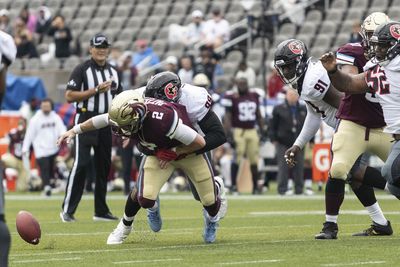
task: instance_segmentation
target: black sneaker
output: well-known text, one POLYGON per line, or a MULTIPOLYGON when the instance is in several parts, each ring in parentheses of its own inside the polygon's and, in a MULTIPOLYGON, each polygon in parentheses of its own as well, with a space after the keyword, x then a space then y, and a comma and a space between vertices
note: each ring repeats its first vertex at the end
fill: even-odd
POLYGON ((96 221, 115 221, 119 220, 118 217, 117 217, 113 215, 109 212, 109 213, 103 215, 99 215, 95 214, 93 217, 93 220, 96 221))
POLYGON ((60 212, 60 217, 63 222, 68 223, 74 222, 76 221, 75 217, 71 214, 65 213, 64 212, 60 212))
POLYGON ((319 234, 315 235, 315 239, 337 239, 338 227, 337 223, 329 222, 325 222, 323 225, 322 231, 319 234))
POLYGON ((352 236, 383 236, 385 235, 389 236, 393 234, 393 232, 390 221, 388 221, 387 225, 381 225, 373 221, 371 227, 361 232, 353 234, 352 236))

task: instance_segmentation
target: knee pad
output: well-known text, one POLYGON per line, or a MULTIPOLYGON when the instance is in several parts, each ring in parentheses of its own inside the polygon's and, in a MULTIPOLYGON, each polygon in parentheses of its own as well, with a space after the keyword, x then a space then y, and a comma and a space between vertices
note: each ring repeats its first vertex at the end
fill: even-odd
POLYGON ((151 208, 155 205, 155 200, 148 199, 141 196, 139 196, 138 199, 139 203, 141 207, 146 209, 151 208))
POLYGON ((346 180, 347 178, 348 171, 349 171, 346 164, 342 162, 336 162, 338 163, 333 163, 330 170, 330 176, 333 178, 337 179, 346 180))

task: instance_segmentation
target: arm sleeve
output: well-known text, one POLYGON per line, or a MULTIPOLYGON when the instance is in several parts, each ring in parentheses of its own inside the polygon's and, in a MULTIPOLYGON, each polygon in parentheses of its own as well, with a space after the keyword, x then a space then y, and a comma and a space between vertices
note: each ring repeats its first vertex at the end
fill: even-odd
POLYGON ((94 127, 97 129, 105 128, 106 126, 110 125, 108 113, 104 113, 106 114, 103 114, 92 117, 92 122, 94 127))
POLYGON ((33 117, 30 122, 28 127, 27 128, 23 143, 22 150, 23 153, 29 152, 30 147, 33 139, 33 137, 35 130, 36 125, 35 121, 36 121, 33 117))
POLYGON ((210 110, 202 120, 198 123, 201 129, 205 135, 204 138, 206 142, 206 145, 200 150, 195 153, 197 154, 201 154, 211 150, 225 143, 226 141, 226 137, 223 126, 222 125, 218 117, 214 112, 210 110))
POLYGON ((183 124, 181 120, 179 120, 179 122, 175 130, 171 136, 170 137, 179 141, 185 145, 190 145, 195 139, 198 133, 187 125, 183 124))
POLYGON ((296 145, 302 149, 303 149, 306 144, 307 143, 314 137, 318 130, 320 126, 321 122, 321 118, 319 114, 317 114, 308 104, 306 105, 307 109, 307 115, 304 124, 300 133, 296 140, 295 139, 294 145, 296 145))
POLYGON ((313 63, 315 62, 310 63, 303 83, 302 92, 302 96, 304 100, 313 101, 322 101, 325 96, 331 83, 327 72, 320 61, 313 63))

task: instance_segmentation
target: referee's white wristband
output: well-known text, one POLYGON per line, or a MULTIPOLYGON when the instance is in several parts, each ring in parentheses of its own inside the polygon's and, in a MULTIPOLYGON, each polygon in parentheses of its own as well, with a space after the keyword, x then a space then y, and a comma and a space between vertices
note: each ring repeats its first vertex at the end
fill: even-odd
POLYGON ((76 134, 81 134, 82 132, 82 128, 81 130, 80 124, 78 124, 73 127, 73 132, 76 134))

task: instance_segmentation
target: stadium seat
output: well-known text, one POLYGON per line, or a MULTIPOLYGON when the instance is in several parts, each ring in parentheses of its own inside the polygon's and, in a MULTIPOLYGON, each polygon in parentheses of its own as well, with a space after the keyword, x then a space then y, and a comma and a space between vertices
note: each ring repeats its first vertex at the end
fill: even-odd
POLYGON ((330 35, 335 35, 338 25, 337 23, 330 21, 326 21, 328 20, 324 21, 323 22, 320 29, 320 33, 326 34, 327 33, 332 34, 330 35))
POLYGON ((152 40, 155 34, 155 28, 144 28, 140 30, 139 33, 136 34, 136 38, 139 39, 152 40))
POLYGON ((386 10, 387 6, 388 6, 389 2, 388 0, 372 0, 370 7, 377 7, 382 9, 380 10, 386 10))
POLYGON ((156 15, 151 15, 153 16, 148 17, 144 26, 144 28, 153 28, 158 29, 160 25, 160 24, 164 22, 164 17, 156 15))
POLYGON ((30 9, 36 12, 36 9, 37 11, 39 7, 43 5, 43 1, 39 0, 32 0, 28 2, 29 6, 30 9))
POLYGON ((106 28, 107 29, 111 28, 112 29, 118 29, 118 30, 122 28, 126 20, 126 18, 124 17, 113 17, 105 24, 106 28))
POLYGON ((369 1, 361 0, 354 0, 350 1, 350 8, 356 8, 361 10, 365 10, 367 8, 368 4, 369 1))
MULTIPOLYGON (((389 8, 388 14, 389 18, 393 20, 398 21, 400 20, 400 6, 393 6, 389 8)), ((399 3, 400 5, 400 0, 399 3)))
POLYGON ((172 7, 171 10, 171 15, 166 18, 168 18, 175 17, 173 16, 179 15, 180 17, 185 14, 186 14, 187 8, 188 10, 188 5, 185 3, 176 2, 172 7))
POLYGON ((332 50, 336 50, 339 47, 347 43, 348 43, 350 35, 349 33, 341 33, 335 37, 333 47, 332 45, 332 50))
POLYGON ((158 3, 154 5, 152 9, 152 13, 150 13, 154 16, 162 17, 166 15, 168 13, 170 6, 170 4, 168 3, 158 3))
POLYGON ((310 48, 312 37, 313 39, 313 35, 307 34, 298 34, 296 38, 301 40, 305 43, 308 48, 310 48))
POLYGON ((142 17, 142 18, 147 16, 149 12, 149 8, 148 5, 144 4, 138 4, 140 5, 136 5, 132 15, 134 17, 142 17))
POLYGON ((226 61, 233 62, 238 62, 242 61, 244 57, 242 52, 237 50, 234 50, 230 52, 229 53, 226 58, 226 61))
POLYGON ((166 27, 161 28, 157 34, 156 38, 159 39, 163 40, 167 40, 169 35, 169 26, 164 26, 166 27))
POLYGON ((44 62, 42 63, 42 67, 47 69, 56 70, 60 69, 60 60, 56 58, 53 58, 48 61, 49 62, 44 62))
POLYGON ((314 35, 317 29, 317 25, 315 23, 311 22, 305 21, 302 25, 299 31, 299 34, 303 34, 314 35))
POLYGON ((49 0, 46 2, 46 6, 50 8, 58 10, 58 9, 61 5, 62 2, 58 0, 49 0))
POLYGON ((100 6, 95 13, 94 17, 97 18, 103 18, 104 20, 110 17, 111 14, 113 10, 113 7, 107 6, 100 6))
POLYGON ((74 56, 70 56, 72 57, 67 58, 64 63, 63 65, 63 69, 66 70, 72 70, 82 61, 78 58, 80 57, 74 56))
POLYGON ((331 47, 330 46, 332 37, 332 34, 328 32, 329 33, 322 33, 318 35, 317 35, 314 41, 312 49, 314 49, 314 47, 316 47, 320 49, 324 49, 326 50, 331 47))
POLYGON ((326 15, 325 21, 331 21, 336 23, 340 23, 341 19, 342 20, 344 12, 342 11, 344 10, 336 9, 329 9, 326 15))
POLYGON ((73 20, 69 24, 70 28, 80 32, 87 26, 89 19, 90 18, 77 18, 73 20))
POLYGON ((128 17, 131 14, 133 7, 132 5, 121 4, 117 6, 114 12, 113 17, 124 18, 128 17))
POLYGON ((94 10, 92 6, 84 6, 77 9, 76 19, 77 18, 84 18, 82 17, 88 18, 92 18, 92 13, 93 15, 94 10))
POLYGON ((224 18, 231 24, 235 23, 241 20, 242 18, 243 20, 243 13, 228 13, 224 15, 224 18))
MULTIPOLYGON (((81 0, 66 0, 62 1, 59 2, 62 2, 64 8, 65 7, 76 7, 80 5, 81 4, 81 0)), ((87 1, 89 2, 91 0, 87 1)), ((84 2, 86 2, 85 0, 84 2)))
POLYGON ((296 25, 295 25, 291 23, 286 23, 282 25, 281 26, 279 30, 279 35, 292 36, 294 37, 296 33, 296 25))
POLYGON ((331 5, 331 9, 333 8, 335 9, 339 9, 343 11, 343 10, 347 9, 348 5, 348 0, 335 0, 331 5))
POLYGON ((101 17, 96 17, 91 19, 88 22, 87 28, 91 30, 97 30, 95 31, 100 32, 102 30, 104 23, 105 25, 106 19, 100 18, 101 17))
POLYGON ((306 21, 308 22, 312 22, 319 23, 322 19, 322 12, 318 10, 312 10, 308 12, 306 16, 306 21))
POLYGON ((83 5, 81 6, 91 6, 92 8, 96 6, 100 6, 98 5, 99 1, 99 0, 83 0, 81 4, 83 5))

